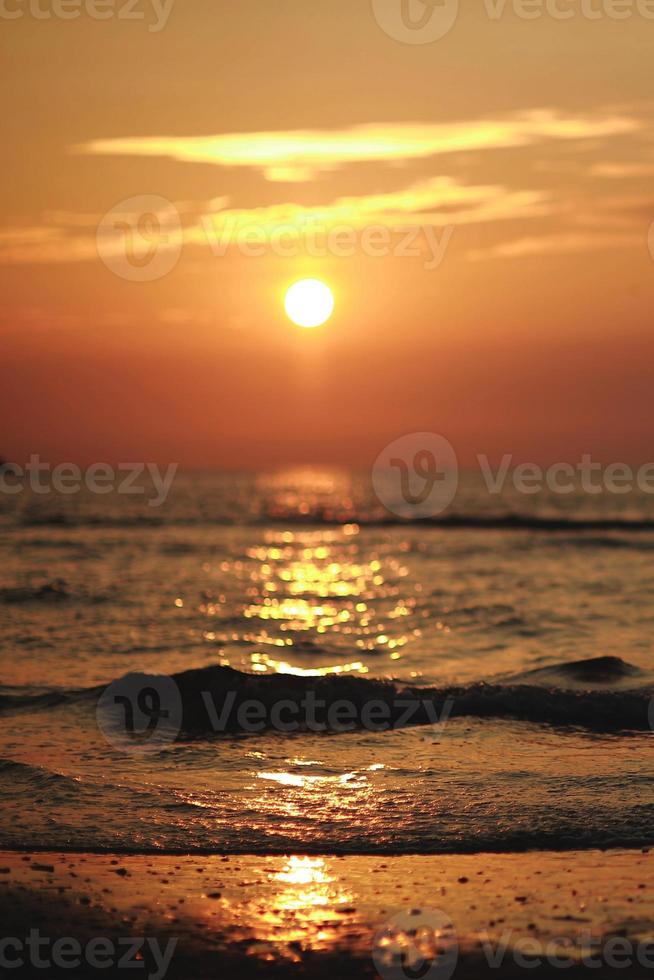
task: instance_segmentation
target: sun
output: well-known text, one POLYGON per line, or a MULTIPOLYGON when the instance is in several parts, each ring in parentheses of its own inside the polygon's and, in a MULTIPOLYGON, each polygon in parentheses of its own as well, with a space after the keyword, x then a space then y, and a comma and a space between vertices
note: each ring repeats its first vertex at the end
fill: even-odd
POLYGON ((285 306, 286 312, 291 321, 298 326, 306 328, 313 328, 323 325, 331 316, 335 306, 332 290, 323 282, 316 279, 305 279, 297 282, 288 289, 285 299, 285 306))

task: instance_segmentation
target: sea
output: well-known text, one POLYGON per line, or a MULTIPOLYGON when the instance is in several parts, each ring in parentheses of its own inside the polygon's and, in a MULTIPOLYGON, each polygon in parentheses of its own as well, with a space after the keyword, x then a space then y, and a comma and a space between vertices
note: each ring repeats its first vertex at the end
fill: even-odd
POLYGON ((377 499, 368 474, 304 467, 265 474, 178 473, 165 503, 153 508, 146 494, 0 494, 0 845, 2 849, 148 853, 429 854, 648 847, 654 841, 654 653, 654 502, 646 495, 488 493, 476 474, 466 474, 449 509, 425 520, 397 514, 377 499))

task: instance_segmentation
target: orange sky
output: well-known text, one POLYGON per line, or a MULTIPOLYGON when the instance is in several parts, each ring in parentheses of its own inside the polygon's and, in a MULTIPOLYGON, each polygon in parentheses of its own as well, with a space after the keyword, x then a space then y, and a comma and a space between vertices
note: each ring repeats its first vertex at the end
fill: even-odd
POLYGON ((0 339, 3 369, 0 390, 0 454, 20 460, 34 452, 51 461, 158 460, 190 466, 254 468, 296 462, 370 464, 385 443, 406 432, 432 430, 448 436, 465 462, 478 452, 547 461, 591 451, 599 457, 636 461, 651 457, 652 310, 654 266, 647 239, 654 216, 654 119, 650 91, 654 20, 642 16, 586 18, 576 0, 564 0, 574 17, 525 20, 510 9, 494 20, 483 3, 464 5, 447 35, 425 45, 405 44, 382 31, 369 0, 235 2, 176 0, 161 31, 149 0, 139 0, 144 20, 35 18, 27 0, 7 0, 3 8, 22 12, 2 25, 2 164, 0 246, 0 339), (103 217, 125 199, 154 197, 169 200, 180 227, 166 227, 174 267, 149 283, 120 276, 122 238, 96 241, 103 217), (337 306, 331 322, 315 331, 298 330, 283 315, 284 288, 305 275, 321 277, 334 289, 337 306), (351 254, 338 256, 321 244, 306 256, 306 228, 322 235, 347 227, 351 254), (263 238, 262 256, 245 255, 235 237, 240 228, 263 238), (367 254, 366 237, 372 227, 388 235, 388 255, 367 254), (282 227, 299 246, 293 256, 277 255, 270 241, 282 227), (416 229, 419 254, 398 255, 402 227, 416 229), (429 242, 446 243, 438 264, 429 242))

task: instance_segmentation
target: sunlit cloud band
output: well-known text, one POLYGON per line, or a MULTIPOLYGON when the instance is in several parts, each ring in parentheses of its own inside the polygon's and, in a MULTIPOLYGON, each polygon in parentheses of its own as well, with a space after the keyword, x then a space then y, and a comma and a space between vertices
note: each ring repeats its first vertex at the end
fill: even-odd
POLYGON ((309 130, 239 133, 205 136, 156 136, 117 138, 94 140, 73 148, 76 152, 101 155, 171 158, 175 161, 260 170, 269 181, 302 182, 314 179, 320 172, 338 169, 349 164, 368 162, 404 162, 432 157, 440 154, 528 146, 544 141, 599 138, 635 132, 641 126, 636 119, 621 115, 566 115, 551 109, 538 109, 505 117, 449 123, 385 123, 358 125, 338 130, 309 130))

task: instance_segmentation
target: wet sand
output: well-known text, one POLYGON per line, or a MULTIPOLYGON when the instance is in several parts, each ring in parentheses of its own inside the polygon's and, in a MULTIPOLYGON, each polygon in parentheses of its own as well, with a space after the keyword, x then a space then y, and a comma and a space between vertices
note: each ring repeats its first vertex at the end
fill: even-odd
MULTIPOLYGON (((43 938, 74 937, 83 947, 95 936, 117 940, 150 936, 163 951, 170 940, 177 940, 165 977, 189 979, 261 976, 404 977, 400 956, 423 977, 529 976, 561 976, 562 967, 551 964, 552 955, 589 960, 572 970, 597 976, 654 976, 654 945, 650 946, 647 966, 645 941, 654 939, 654 892, 651 853, 636 851, 510 854, 506 855, 368 857, 143 856, 0 852, 0 900, 3 910, 2 936, 23 939, 35 928, 43 938), (619 970, 606 963, 605 945, 588 948, 591 934, 596 941, 617 937, 610 949, 625 965, 619 970), (439 955, 437 972, 420 971, 421 956, 439 955), (393 934, 385 931, 395 915, 406 914, 393 934), (525 967, 519 951, 531 959, 532 967, 525 967)), ((125 969, 94 969, 87 963, 79 967, 11 969, 12 976, 125 976, 125 969)), ((146 944, 129 976, 157 976, 158 962, 146 944)))

